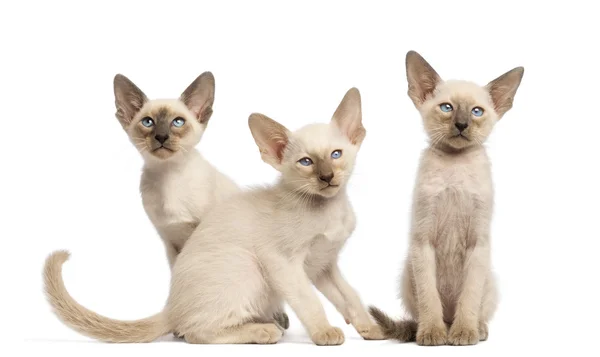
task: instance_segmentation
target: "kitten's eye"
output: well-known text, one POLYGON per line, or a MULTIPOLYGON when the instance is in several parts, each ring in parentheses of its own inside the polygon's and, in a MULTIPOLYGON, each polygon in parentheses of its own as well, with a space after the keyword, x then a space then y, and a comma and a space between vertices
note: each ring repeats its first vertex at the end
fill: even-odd
POLYGON ((172 125, 176 127, 182 127, 184 125, 185 121, 186 120, 180 117, 177 117, 172 121, 172 125))
POLYGON ((448 103, 444 103, 440 105, 440 109, 444 112, 451 112, 453 109, 452 105, 448 103))
POLYGON ((151 127, 155 124, 154 123, 153 119, 149 117, 144 117, 141 122, 143 126, 147 127, 151 127))
POLYGON ((334 159, 337 159, 341 157, 342 155, 342 151, 340 150, 336 150, 331 153, 331 157, 334 159))
POLYGON ((484 111, 481 107, 474 107, 472 110, 472 114, 475 116, 479 117, 483 115, 484 111))
POLYGON ((306 157, 304 157, 298 161, 301 165, 305 166, 309 166, 313 164, 313 162, 310 158, 306 157))

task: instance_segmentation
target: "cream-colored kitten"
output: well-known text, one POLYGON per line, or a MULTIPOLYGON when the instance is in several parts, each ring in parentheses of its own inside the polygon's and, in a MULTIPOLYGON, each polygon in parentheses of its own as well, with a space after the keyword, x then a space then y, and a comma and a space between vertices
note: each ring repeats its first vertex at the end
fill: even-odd
POLYGON ((277 185, 243 192, 212 208, 184 247, 173 268, 172 288, 164 311, 147 319, 130 322, 111 320, 86 309, 74 301, 65 289, 61 275, 62 263, 69 257, 67 252, 56 252, 48 258, 45 268, 46 292, 59 318, 67 325, 87 336, 110 342, 148 342, 172 331, 179 331, 189 343, 276 343, 283 335, 273 318, 273 314, 283 301, 287 302, 299 317, 317 345, 339 345, 345 340, 341 329, 330 325, 313 286, 317 287, 366 340, 383 338, 380 328, 371 321, 357 294, 343 277, 337 263, 338 254, 355 227, 355 217, 346 194, 346 183, 353 169, 356 155, 366 132, 361 123, 361 106, 359 91, 354 88, 348 91, 329 124, 313 124, 294 132, 261 114, 250 115, 249 126, 264 160, 282 173, 277 185))
POLYGON ((167 100, 149 100, 137 86, 123 75, 116 75, 114 79, 115 102, 117 110, 116 115, 132 142, 140 152, 145 162, 141 179, 140 189, 144 208, 151 221, 165 244, 169 263, 172 268, 177 255, 210 206, 239 191, 237 185, 207 162, 195 148, 201 139, 212 113, 214 99, 215 83, 213 75, 209 72, 205 72, 189 85, 179 99, 167 100))
POLYGON ((413 198, 411 243, 401 283, 403 303, 414 320, 395 322, 377 308, 371 308, 371 313, 389 337, 405 341, 415 341, 421 345, 469 345, 488 338, 488 323, 496 307, 496 290, 490 266, 490 223, 492 214, 493 194, 490 164, 483 144, 495 124, 511 107, 524 71, 522 67, 515 68, 483 87, 466 81, 443 81, 430 65, 416 52, 407 53, 406 63, 410 97, 421 114, 425 129, 432 143, 422 156, 413 198))

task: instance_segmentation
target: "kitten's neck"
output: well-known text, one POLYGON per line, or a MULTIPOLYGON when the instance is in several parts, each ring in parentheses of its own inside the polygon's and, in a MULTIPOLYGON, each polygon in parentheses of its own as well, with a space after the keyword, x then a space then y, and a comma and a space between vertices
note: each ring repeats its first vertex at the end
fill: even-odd
POLYGON ((453 156, 466 155, 472 153, 481 151, 485 151, 485 147, 480 144, 473 145, 465 148, 460 149, 454 148, 444 143, 437 143, 436 145, 432 145, 430 142, 429 146, 429 150, 439 155, 448 156, 453 156))

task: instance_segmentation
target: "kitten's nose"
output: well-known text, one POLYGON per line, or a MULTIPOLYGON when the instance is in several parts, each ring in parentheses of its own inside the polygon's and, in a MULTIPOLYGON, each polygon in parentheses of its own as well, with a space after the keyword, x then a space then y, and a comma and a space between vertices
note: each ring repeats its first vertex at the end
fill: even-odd
POLYGON ((465 130, 468 126, 468 124, 466 123, 461 123, 457 122, 456 124, 455 122, 455 127, 461 132, 465 130))
POLYGON ((323 174, 319 176, 319 179, 324 182, 329 183, 330 183, 334 176, 333 172, 328 174, 324 175, 323 174))
POLYGON ((163 144, 169 137, 168 133, 167 135, 156 135, 155 138, 159 143, 163 144))

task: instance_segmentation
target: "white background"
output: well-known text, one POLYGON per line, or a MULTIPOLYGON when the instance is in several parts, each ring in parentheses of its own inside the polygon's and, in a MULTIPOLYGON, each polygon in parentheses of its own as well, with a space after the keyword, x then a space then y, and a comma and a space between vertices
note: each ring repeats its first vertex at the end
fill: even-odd
POLYGON ((72 356, 116 356, 133 354, 209 356, 230 354, 278 356, 283 354, 460 355, 486 356, 554 351, 578 354, 597 350, 599 307, 599 140, 600 124, 598 35, 600 28, 595 10, 576 1, 538 3, 520 1, 470 2, 269 2, 215 2, 77 2, 51 1, 2 3, 1 15, 2 163, 1 167, 2 305, 2 336, 9 343, 23 342, 27 352, 72 356), (207 69, 215 73, 217 90, 213 116, 199 149, 211 162, 243 186, 274 181, 277 172, 262 162, 246 125, 250 112, 263 112, 294 130, 307 123, 328 121, 347 89, 358 86, 363 98, 363 121, 368 132, 349 191, 359 223, 341 258, 342 271, 366 302, 401 317, 396 284, 408 244, 410 199, 419 155, 426 142, 419 115, 406 94, 404 56, 411 48, 421 53, 444 78, 470 79, 482 85, 518 65, 526 70, 512 110, 500 121, 488 143, 497 197, 493 225, 493 261, 502 296, 497 316, 490 325, 490 340, 473 347, 428 348, 388 341, 363 341, 324 299, 330 322, 345 329, 346 343, 340 347, 314 347, 292 312, 291 331, 275 346, 197 346, 169 340, 143 345, 114 345, 92 342, 62 325, 51 313, 42 293, 41 269, 45 257, 55 249, 68 249, 74 254, 63 270, 68 289, 79 302, 101 314, 120 319, 142 318, 161 310, 168 294, 169 272, 163 246, 142 208, 138 186, 142 160, 114 117, 113 75, 123 72, 151 98, 177 97, 196 76, 207 69))

